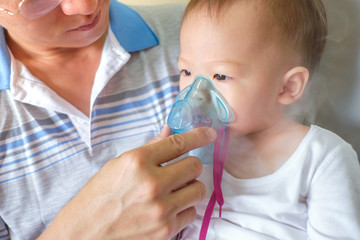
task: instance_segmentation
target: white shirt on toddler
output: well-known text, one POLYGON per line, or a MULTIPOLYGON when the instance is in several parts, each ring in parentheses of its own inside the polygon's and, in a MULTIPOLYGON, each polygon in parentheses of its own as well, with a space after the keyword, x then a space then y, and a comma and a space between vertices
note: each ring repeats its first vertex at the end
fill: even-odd
MULTIPOLYGON (((274 173, 260 178, 250 179, 238 179, 223 171, 222 188, 225 202, 222 209, 222 218, 219 218, 219 209, 216 205, 211 219, 206 239, 223 240, 282 239, 286 240, 291 239, 360 239, 360 169, 356 153, 349 144, 333 133, 318 126, 311 126, 309 131, 291 157, 274 173)), ((207 186, 207 197, 202 203, 196 206, 198 215, 194 223, 184 231, 182 239, 199 239, 199 234, 204 214, 213 189, 212 166, 204 166, 203 172, 199 179, 207 186)))

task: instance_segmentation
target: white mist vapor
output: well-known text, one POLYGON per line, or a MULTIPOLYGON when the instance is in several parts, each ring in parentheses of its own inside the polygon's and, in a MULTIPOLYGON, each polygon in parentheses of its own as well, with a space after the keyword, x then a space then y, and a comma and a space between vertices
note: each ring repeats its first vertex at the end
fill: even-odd
POLYGON ((319 70, 313 76, 302 99, 297 104, 298 108, 291 111, 292 116, 299 120, 308 124, 317 124, 334 132, 350 143, 360 156, 360 29, 359 25, 360 21, 360 0, 323 0, 327 12, 329 29, 329 34, 327 38, 327 45, 321 61, 319 70))

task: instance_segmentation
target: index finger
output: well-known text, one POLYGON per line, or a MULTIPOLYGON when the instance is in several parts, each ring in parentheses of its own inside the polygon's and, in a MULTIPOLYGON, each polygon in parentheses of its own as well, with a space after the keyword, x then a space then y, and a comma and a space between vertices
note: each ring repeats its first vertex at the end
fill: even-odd
POLYGON ((180 134, 172 135, 162 140, 147 144, 141 147, 145 152, 154 152, 157 154, 151 154, 147 160, 157 165, 167 162, 180 156, 194 149, 205 146, 216 140, 217 134, 215 130, 211 128, 205 127, 197 128, 190 131, 180 134))

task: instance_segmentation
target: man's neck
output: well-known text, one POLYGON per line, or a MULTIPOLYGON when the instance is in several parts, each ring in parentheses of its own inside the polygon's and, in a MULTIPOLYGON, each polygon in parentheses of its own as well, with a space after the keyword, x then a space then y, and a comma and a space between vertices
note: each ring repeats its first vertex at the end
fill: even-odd
POLYGON ((60 96, 86 115, 89 116, 90 112, 90 100, 92 88, 96 73, 100 63, 102 51, 105 41, 107 32, 100 39, 88 46, 80 48, 51 48, 44 46, 40 46, 32 44, 20 44, 12 39, 10 35, 8 45, 15 58, 24 64, 31 73, 37 78, 43 82, 60 96))
POLYGON ((70 59, 74 59, 75 56, 81 58, 85 55, 90 55, 93 51, 97 52, 100 48, 101 50, 106 38, 107 32, 104 33, 99 39, 92 43, 87 46, 77 48, 71 47, 58 47, 50 46, 46 44, 40 44, 22 40, 20 41, 14 36, 10 33, 6 31, 6 38, 7 44, 12 53, 15 58, 23 63, 27 66, 35 62, 46 64, 53 64, 58 65, 66 62, 70 59))

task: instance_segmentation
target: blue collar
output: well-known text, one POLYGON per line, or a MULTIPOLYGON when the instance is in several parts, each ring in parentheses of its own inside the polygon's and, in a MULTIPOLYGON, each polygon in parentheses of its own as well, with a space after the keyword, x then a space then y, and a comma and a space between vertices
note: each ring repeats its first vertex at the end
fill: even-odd
POLYGON ((116 0, 112 0, 110 4, 110 26, 114 34, 122 47, 128 52, 133 52, 138 51, 149 48, 155 46, 159 44, 159 40, 150 28, 138 13, 121 3, 116 0))
MULTIPOLYGON (((110 8, 109 12, 110 16, 110 26, 115 36, 123 48, 128 52, 138 51, 155 46, 159 44, 159 40, 150 28, 138 13, 116 0, 112 0, 110 4, 110 8)), ((10 54, 8 50, 5 38, 4 30, 0 25, 0 90, 9 89, 10 85, 11 61, 10 54)))

